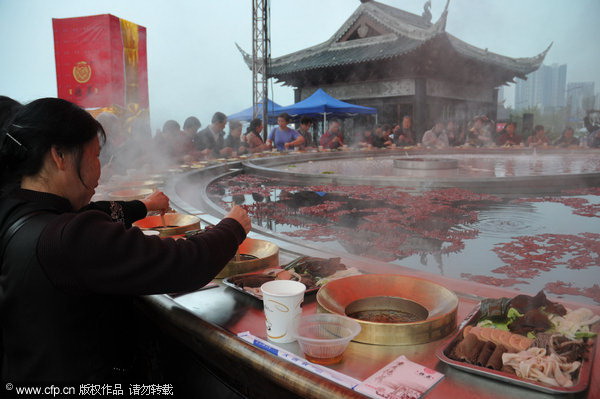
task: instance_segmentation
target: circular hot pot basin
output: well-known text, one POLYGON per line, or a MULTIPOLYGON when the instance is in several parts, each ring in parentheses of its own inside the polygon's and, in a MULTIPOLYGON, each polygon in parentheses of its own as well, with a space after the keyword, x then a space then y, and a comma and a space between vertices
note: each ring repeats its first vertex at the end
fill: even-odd
POLYGON ((398 345, 421 344, 441 339, 455 330, 458 299, 453 292, 442 286, 426 280, 409 276, 384 274, 352 276, 332 281, 324 285, 317 293, 317 299, 319 311, 349 316, 362 317, 354 319, 361 323, 362 330, 354 340, 360 342, 383 345, 398 345), (399 321, 399 317, 404 314, 413 316, 406 319, 416 321, 399 321))
POLYGON ((153 193, 153 190, 149 188, 132 188, 130 189, 123 189, 109 192, 108 195, 112 200, 129 201, 142 199, 149 195, 153 193))
POLYGON ((238 251, 240 255, 239 261, 234 257, 215 278, 224 278, 239 274, 246 273, 262 269, 271 268, 275 268, 279 266, 279 247, 274 243, 264 240, 246 238, 240 245, 238 251))
POLYGON ((133 225, 143 230, 154 230, 160 232, 159 237, 167 237, 177 235, 183 235, 187 231, 200 229, 200 220, 198 217, 191 215, 175 213, 166 213, 164 216, 165 226, 160 215, 150 216, 133 223, 133 225))
POLYGON ((134 180, 119 182, 115 184, 116 187, 124 189, 127 188, 141 189, 142 188, 155 189, 163 183, 159 180, 152 180, 134 180))

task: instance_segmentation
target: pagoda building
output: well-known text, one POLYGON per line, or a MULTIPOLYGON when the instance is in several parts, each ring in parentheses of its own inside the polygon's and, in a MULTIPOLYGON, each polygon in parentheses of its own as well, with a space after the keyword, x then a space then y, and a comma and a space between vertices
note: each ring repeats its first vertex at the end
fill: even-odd
MULTIPOLYGON (((415 130, 420 136, 436 119, 449 118, 464 122, 476 115, 484 114, 495 120, 498 87, 519 78, 526 79, 526 75, 538 69, 550 47, 537 56, 529 58, 512 58, 475 47, 445 32, 449 0, 437 22, 431 23, 430 2, 426 3, 422 17, 375 1, 361 0, 361 4, 331 38, 325 42, 293 53, 272 59, 268 71, 268 76, 295 88, 295 102, 303 100, 320 88, 341 100, 378 109, 379 123, 398 123, 405 114, 413 117, 415 130)), ((251 65, 251 56, 240 49, 247 65, 251 65)))

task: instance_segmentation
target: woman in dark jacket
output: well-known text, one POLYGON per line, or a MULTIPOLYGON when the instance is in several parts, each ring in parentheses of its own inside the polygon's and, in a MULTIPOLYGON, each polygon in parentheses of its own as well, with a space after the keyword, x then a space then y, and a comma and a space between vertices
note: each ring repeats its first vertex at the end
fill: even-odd
POLYGON ((201 287, 211 280, 234 255, 250 228, 250 222, 244 210, 236 207, 214 228, 185 240, 164 239, 146 236, 137 228, 129 228, 132 222, 145 216, 148 211, 168 208, 168 198, 159 192, 144 201, 89 203, 100 176, 100 139, 105 139, 102 127, 86 111, 64 100, 47 98, 34 101, 18 110, 10 125, 0 133, 0 173, 2 185, 17 183, 17 188, 0 198, 0 324, 2 343, 2 381, 13 382, 36 381, 76 382, 113 381, 131 365, 133 345, 130 306, 134 296, 191 290, 201 287))

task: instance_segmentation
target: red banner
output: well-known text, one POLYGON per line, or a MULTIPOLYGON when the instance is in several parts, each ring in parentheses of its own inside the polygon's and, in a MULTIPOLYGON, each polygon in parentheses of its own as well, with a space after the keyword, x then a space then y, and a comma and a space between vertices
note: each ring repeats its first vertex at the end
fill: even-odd
POLYGON ((84 108, 98 108, 116 106, 126 108, 134 104, 144 109, 148 108, 147 59, 146 46, 146 28, 118 18, 109 14, 63 19, 53 19, 58 97, 74 102, 84 108))

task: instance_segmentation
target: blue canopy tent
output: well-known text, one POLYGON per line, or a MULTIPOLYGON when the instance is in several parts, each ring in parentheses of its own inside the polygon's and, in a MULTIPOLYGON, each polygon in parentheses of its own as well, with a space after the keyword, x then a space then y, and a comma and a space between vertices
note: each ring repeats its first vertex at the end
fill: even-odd
MULTIPOLYGON (((239 112, 232 114, 228 116, 228 120, 245 121, 251 121, 253 118, 253 107, 250 107, 239 112)), ((269 99, 267 101, 267 107, 269 121, 275 118, 283 111, 279 111, 282 107, 269 99)), ((258 107, 258 117, 262 119, 263 105, 261 102, 258 107)))
POLYGON ((377 114, 377 110, 373 108, 346 103, 331 96, 321 89, 319 89, 309 97, 304 100, 292 105, 280 108, 279 112, 286 112, 294 118, 301 116, 308 116, 313 117, 322 116, 325 124, 327 117, 335 116, 338 117, 345 117, 354 116, 360 114, 377 114))

